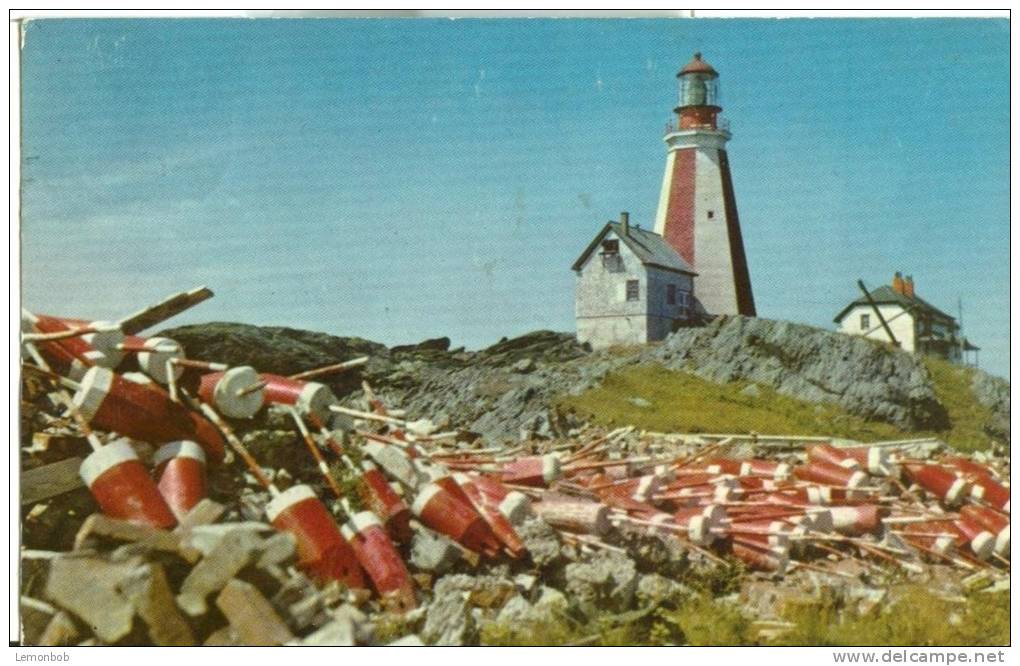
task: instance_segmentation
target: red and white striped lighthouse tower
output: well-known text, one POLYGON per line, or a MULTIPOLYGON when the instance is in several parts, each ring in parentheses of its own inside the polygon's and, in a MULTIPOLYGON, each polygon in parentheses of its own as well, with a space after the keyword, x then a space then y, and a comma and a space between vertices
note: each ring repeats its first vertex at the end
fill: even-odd
POLYGON ((677 74, 680 84, 677 128, 670 127, 664 139, 668 149, 666 166, 654 229, 697 271, 694 293, 698 311, 712 315, 735 314, 755 316, 755 307, 725 146, 731 135, 726 127, 719 122, 718 73, 699 54, 695 53, 693 59, 677 74))

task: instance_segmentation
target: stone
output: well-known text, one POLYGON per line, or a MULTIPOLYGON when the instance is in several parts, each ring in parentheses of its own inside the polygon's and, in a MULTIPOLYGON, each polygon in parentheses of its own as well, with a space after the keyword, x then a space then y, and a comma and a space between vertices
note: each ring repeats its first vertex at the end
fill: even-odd
POLYGON ((561 542, 559 534, 540 517, 535 517, 525 521, 516 528, 517 533, 525 545, 533 562, 540 567, 545 567, 559 559, 561 555, 561 542))
POLYGON ((178 525, 174 531, 179 534, 185 533, 196 527, 214 523, 222 516, 225 511, 226 507, 208 498, 203 498, 183 517, 180 520, 178 525))
POLYGON ((348 620, 333 620, 299 641, 294 642, 290 644, 309 646, 353 646, 357 644, 355 638, 353 624, 348 620))
POLYGON ((410 565, 422 571, 439 574, 449 571, 461 558, 461 551, 452 540, 442 535, 427 529, 416 529, 412 538, 411 546, 410 565))
POLYGON ((411 635, 404 636, 389 643, 385 646, 392 647, 420 647, 425 645, 421 637, 416 634, 409 634, 411 635))
POLYGON ((261 535, 271 533, 274 529, 266 523, 253 521, 246 521, 196 526, 186 532, 181 540, 183 545, 196 550, 207 557, 228 535, 245 535, 237 537, 249 543, 261 543, 261 535))
POLYGON ((189 646, 197 643, 189 625, 178 608, 162 567, 156 564, 149 564, 141 567, 123 580, 121 584, 122 592, 133 602, 137 615, 147 624, 149 636, 153 644, 159 646, 189 646))
POLYGON ((456 589, 440 595, 437 585, 437 593, 427 610, 425 623, 422 632, 422 638, 430 644, 441 646, 460 646, 469 643, 475 631, 476 626, 468 599, 468 593, 456 589))
POLYGON ((255 566, 262 568, 283 565, 292 562, 296 557, 297 542, 294 535, 286 532, 278 532, 263 541, 259 548, 259 556, 255 566))
POLYGON ((211 633, 206 639, 203 644, 205 646, 212 646, 235 647, 244 645, 241 641, 237 631, 231 625, 226 625, 211 633))
POLYGON ((121 592, 121 583, 138 568, 138 562, 127 562, 115 564, 93 557, 59 557, 51 561, 46 587, 47 597, 60 607, 69 611, 82 620, 99 639, 106 643, 114 643, 130 633, 135 612, 134 603, 121 592))
POLYGON ((74 550, 82 550, 97 537, 137 544, 157 551, 180 554, 192 563, 198 559, 198 553, 191 549, 183 546, 179 535, 168 531, 113 518, 97 513, 89 516, 82 525, 75 538, 74 550))
POLYGON ((268 646, 285 644, 294 638, 288 627, 275 611, 269 602, 252 584, 236 579, 231 579, 223 588, 217 597, 216 604, 235 631, 241 644, 252 646, 268 646))
POLYGON ((636 396, 627 399, 627 402, 637 407, 645 409, 650 408, 654 405, 646 399, 636 396))
POLYGON ((625 555, 610 551, 600 551, 587 561, 568 564, 565 569, 566 591, 570 598, 575 600, 583 607, 624 611, 630 606, 637 588, 637 575, 634 561, 625 555))
POLYGON ((222 589, 236 574, 250 562, 262 541, 254 531, 235 530, 227 533, 219 540, 213 548, 191 571, 183 582, 177 600, 178 605, 189 615, 198 616, 207 612, 208 608, 206 601, 207 596, 222 589))
POLYGON ((639 577, 636 592, 639 605, 646 606, 651 603, 660 603, 664 601, 672 601, 693 596, 694 592, 690 588, 667 577, 657 574, 648 574, 639 577))
POLYGON ((569 604, 567 597, 560 591, 554 588, 547 586, 541 586, 538 598, 532 606, 536 610, 545 613, 552 613, 565 611, 569 604))
POLYGON ((533 359, 529 358, 524 358, 514 363, 512 367, 513 371, 518 373, 525 374, 535 370, 535 363, 533 359))
POLYGON ((530 621, 534 619, 535 614, 531 604, 523 596, 517 595, 509 600, 500 611, 497 617, 497 622, 502 623, 511 624, 530 621))

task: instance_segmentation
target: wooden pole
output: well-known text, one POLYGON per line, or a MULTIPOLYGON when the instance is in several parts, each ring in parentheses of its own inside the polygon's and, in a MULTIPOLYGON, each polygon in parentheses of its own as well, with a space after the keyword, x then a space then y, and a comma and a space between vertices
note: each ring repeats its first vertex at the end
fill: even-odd
POLYGON ((870 293, 865 286, 862 280, 858 279, 857 283, 864 295, 867 302, 872 308, 889 338, 891 343, 896 347, 902 346, 895 336, 877 305, 872 298, 870 293))
POLYGON ((365 365, 368 361, 370 357, 364 356, 336 364, 322 367, 301 372, 290 376, 289 379, 296 380, 305 380, 316 377, 342 372, 357 367, 365 365))
POLYGON ((145 308, 122 319, 118 323, 122 331, 127 335, 133 335, 164 321, 212 297, 214 292, 203 286, 187 292, 183 292, 171 295, 159 303, 145 308))
POLYGON ((278 495, 279 491, 265 473, 254 458, 243 444, 237 437, 233 430, 209 404, 200 403, 200 409, 220 430, 231 446, 242 459, 256 478, 274 497, 278 495))
POLYGON ((342 498, 343 494, 337 482, 333 477, 329 468, 310 433, 297 410, 292 407, 287 407, 288 411, 297 425, 301 435, 313 457, 316 461, 318 467, 331 489, 338 498, 342 498))

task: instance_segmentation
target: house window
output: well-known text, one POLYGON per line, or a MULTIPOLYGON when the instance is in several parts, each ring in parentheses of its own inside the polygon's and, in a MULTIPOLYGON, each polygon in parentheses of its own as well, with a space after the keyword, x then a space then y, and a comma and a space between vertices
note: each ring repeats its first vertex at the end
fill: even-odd
POLYGON ((639 301, 639 280, 628 280, 626 283, 626 301, 639 301))
POLYGON ((707 215, 708 219, 713 219, 714 217, 714 212, 713 210, 709 210, 708 212, 707 210, 707 215))
POLYGON ((861 314, 860 317, 860 330, 868 330, 870 327, 870 314, 861 314))
POLYGON ((668 284, 666 290, 666 300, 668 305, 676 305, 677 301, 676 295, 676 286, 673 284, 668 284))
POLYGON ((618 254, 619 250, 619 241, 616 239, 610 239, 602 242, 602 251, 603 255, 611 255, 618 254))

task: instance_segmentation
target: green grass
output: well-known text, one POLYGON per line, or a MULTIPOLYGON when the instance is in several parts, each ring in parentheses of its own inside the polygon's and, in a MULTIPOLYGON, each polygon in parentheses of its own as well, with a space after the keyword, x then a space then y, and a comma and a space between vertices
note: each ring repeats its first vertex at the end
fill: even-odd
POLYGON ((890 605, 880 604, 873 612, 862 614, 839 609, 838 604, 831 599, 787 610, 783 617, 795 625, 790 631, 776 638, 772 644, 806 646, 844 646, 863 645, 886 646, 908 645, 917 646, 946 646, 950 645, 987 646, 1008 645, 1010 641, 1009 592, 972 594, 962 603, 945 600, 919 585, 892 591, 898 599, 890 605))
POLYGON ((890 424, 868 421, 848 414, 836 406, 810 403, 778 394, 773 389, 757 386, 757 396, 741 393, 751 384, 747 382, 713 383, 691 374, 651 365, 629 367, 608 375, 601 385, 579 396, 567 396, 558 400, 558 406, 608 426, 631 425, 647 430, 671 432, 744 433, 814 435, 858 439, 863 441, 898 438, 904 433, 890 424), (636 398, 648 401, 650 406, 638 406, 631 401, 636 398))
POLYGON ((751 383, 738 381, 719 385, 688 373, 670 370, 654 365, 631 366, 609 374, 601 385, 578 396, 564 396, 557 400, 558 409, 574 412, 604 426, 632 425, 642 429, 665 432, 718 433, 827 436, 867 441, 933 436, 964 452, 990 448, 995 441, 982 430, 992 412, 975 400, 970 388, 974 370, 927 357, 925 362, 932 376, 936 395, 949 414, 952 427, 942 432, 909 432, 887 423, 867 420, 850 414, 835 405, 812 403, 781 395, 769 388, 758 385, 756 394, 743 393, 751 383))
POLYGON ((619 616, 607 614, 588 619, 575 619, 565 613, 552 616, 541 622, 483 622, 480 627, 481 645, 518 646, 583 644, 608 646, 645 645, 741 646, 754 645, 798 646, 1008 646, 1010 639, 1009 592, 975 593, 961 601, 946 600, 932 593, 923 585, 915 584, 893 589, 893 603, 877 605, 874 610, 862 614, 843 606, 831 593, 811 603, 798 603, 782 611, 783 620, 792 625, 786 632, 770 640, 759 636, 751 619, 742 613, 737 605, 703 594, 693 599, 664 604, 652 612, 619 616))
POLYGON ((945 407, 950 418, 951 426, 949 430, 937 434, 953 447, 963 451, 971 451, 989 449, 996 441, 984 432, 984 424, 988 422, 992 415, 992 411, 974 399, 971 389, 975 369, 949 363, 941 359, 926 357, 923 361, 932 377, 936 396, 945 407))

